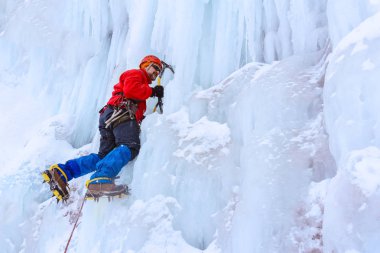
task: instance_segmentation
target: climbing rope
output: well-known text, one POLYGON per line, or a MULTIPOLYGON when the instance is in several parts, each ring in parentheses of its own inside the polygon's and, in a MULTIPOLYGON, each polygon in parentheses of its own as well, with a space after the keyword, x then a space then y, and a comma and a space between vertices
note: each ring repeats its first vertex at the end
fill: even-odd
POLYGON ((77 216, 74 226, 71 232, 70 236, 66 245, 66 247, 64 253, 67 253, 68 248, 72 238, 73 234, 75 230, 79 225, 78 222, 81 215, 82 211, 86 198, 84 197, 82 201, 82 203, 77 216))

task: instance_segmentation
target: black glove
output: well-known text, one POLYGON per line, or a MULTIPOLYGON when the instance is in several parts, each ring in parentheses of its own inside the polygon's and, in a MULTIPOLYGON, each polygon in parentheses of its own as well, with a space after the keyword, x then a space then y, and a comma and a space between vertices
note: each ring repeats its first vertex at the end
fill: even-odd
POLYGON ((152 92, 151 97, 155 97, 153 96, 160 98, 164 97, 164 88, 165 87, 156 85, 153 89, 152 87, 152 92))

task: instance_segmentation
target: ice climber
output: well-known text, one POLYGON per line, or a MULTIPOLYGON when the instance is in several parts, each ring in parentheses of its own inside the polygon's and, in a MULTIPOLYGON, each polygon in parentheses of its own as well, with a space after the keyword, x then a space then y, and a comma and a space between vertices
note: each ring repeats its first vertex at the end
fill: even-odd
POLYGON ((121 74, 119 81, 114 87, 111 97, 105 106, 101 109, 99 118, 100 144, 99 150, 97 154, 94 153, 74 159, 70 160, 63 164, 54 164, 47 170, 42 173, 45 182, 49 183, 51 189, 57 200, 67 200, 69 196, 68 182, 72 179, 80 177, 91 172, 95 172, 86 183, 88 189, 87 195, 96 197, 103 196, 114 196, 126 193, 127 185, 117 185, 113 182, 115 178, 124 166, 138 155, 140 148, 140 125, 144 117, 144 113, 146 109, 146 100, 150 97, 155 97, 162 98, 164 94, 163 86, 157 85, 153 88, 148 85, 155 80, 162 70, 163 64, 160 59, 152 55, 148 55, 142 59, 138 69, 129 70, 121 74))

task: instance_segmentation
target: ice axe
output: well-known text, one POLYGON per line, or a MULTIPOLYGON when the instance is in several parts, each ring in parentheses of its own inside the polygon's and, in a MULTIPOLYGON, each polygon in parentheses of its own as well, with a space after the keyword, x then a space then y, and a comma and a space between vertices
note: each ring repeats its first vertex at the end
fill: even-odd
MULTIPOLYGON (((157 81, 157 85, 160 86, 161 84, 161 79, 164 73, 167 68, 174 74, 175 73, 174 68, 170 65, 163 61, 161 61, 161 62, 163 66, 162 70, 159 75, 157 81)), ((156 112, 158 106, 159 111, 158 111, 161 115, 163 112, 163 105, 162 98, 158 98, 157 104, 155 106, 153 110, 153 112, 156 112)))

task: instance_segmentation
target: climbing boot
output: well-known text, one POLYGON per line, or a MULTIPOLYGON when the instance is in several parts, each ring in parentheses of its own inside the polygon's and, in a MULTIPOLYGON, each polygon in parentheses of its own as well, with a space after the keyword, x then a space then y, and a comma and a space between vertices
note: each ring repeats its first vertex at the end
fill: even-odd
POLYGON ((89 183, 98 179, 92 179, 94 180, 89 180, 86 184, 88 190, 87 191, 86 196, 85 198, 89 200, 97 200, 102 197, 107 197, 110 201, 113 197, 117 197, 121 198, 124 197, 129 194, 128 193, 128 186, 126 185, 116 185, 113 180, 107 181, 109 182, 99 183, 89 183))
POLYGON ((63 170, 59 166, 58 164, 54 164, 48 169, 50 170, 45 170, 42 174, 43 179, 43 183, 48 183, 53 194, 53 197, 56 197, 57 201, 57 204, 60 200, 66 202, 69 197, 69 189, 70 191, 67 181, 67 177, 63 170))

